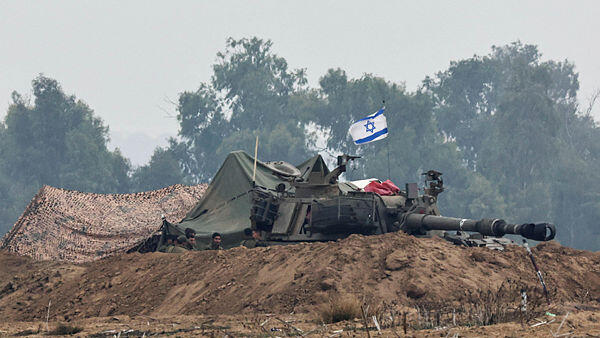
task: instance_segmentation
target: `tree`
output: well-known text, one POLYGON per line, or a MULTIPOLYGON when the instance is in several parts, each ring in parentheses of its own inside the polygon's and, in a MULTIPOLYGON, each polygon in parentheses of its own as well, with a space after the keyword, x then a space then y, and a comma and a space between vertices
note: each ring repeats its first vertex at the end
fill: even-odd
POLYGON ((183 92, 179 97, 177 118, 180 125, 179 135, 182 141, 178 143, 173 143, 169 146, 173 152, 182 163, 186 176, 192 180, 198 182, 208 181, 216 171, 220 163, 216 151, 222 141, 230 132, 227 119, 221 109, 214 90, 208 85, 202 83, 196 92, 183 92))
POLYGON ((128 172, 130 167, 129 161, 123 157, 118 150, 112 151, 107 150, 108 129, 86 104, 72 96, 65 95, 57 81, 41 75, 32 81, 34 98, 34 104, 30 105, 17 92, 13 93, 13 100, 0 130, 0 193, 4 203, 0 206, 3 223, 2 230, 7 230, 12 224, 36 191, 43 185, 49 185, 61 188, 101 193, 128 192, 130 188, 128 172))
POLYGON ((451 63, 449 69, 425 80, 424 87, 435 102, 435 116, 445 137, 456 141, 463 159, 470 169, 481 174, 494 184, 504 198, 513 221, 555 221, 559 227, 558 238, 568 245, 583 245, 584 240, 576 234, 591 233, 586 229, 592 226, 595 213, 588 202, 596 197, 586 186, 599 188, 595 167, 598 163, 597 143, 598 131, 592 119, 578 111, 577 99, 578 77, 571 62, 541 61, 541 54, 536 46, 516 42, 505 46, 493 47, 490 55, 479 56, 451 63))
MULTIPOLYGON (((134 191, 141 191, 156 190, 171 185, 184 183, 184 175, 179 165, 179 162, 173 151, 169 148, 165 149, 166 148, 157 147, 154 152, 148 164, 147 164, 136 169, 132 175, 132 183, 134 191)), ((175 142, 171 139, 171 143, 175 142)))
POLYGON ((455 143, 443 137, 438 128, 433 112, 434 104, 430 96, 423 92, 407 93, 404 87, 367 74, 358 79, 348 79, 345 72, 340 69, 331 69, 320 80, 320 90, 326 103, 322 110, 316 114, 315 122, 330 135, 328 147, 337 151, 355 154, 363 156, 358 165, 351 165, 347 175, 347 179, 359 179, 367 177, 389 178, 396 183, 405 182, 417 182, 423 179, 421 173, 429 169, 438 169, 447 176, 447 191, 440 196, 440 206, 444 213, 451 216, 470 217, 480 217, 487 211, 488 215, 501 216, 504 211, 504 202, 483 176, 466 170, 455 143), (356 147, 348 135, 348 129, 351 122, 360 119, 380 108, 384 100, 389 133, 387 139, 356 147), (479 184, 491 189, 486 195, 480 195, 481 188, 479 184))
POLYGON ((305 131, 307 122, 290 104, 307 83, 303 70, 289 71, 286 60, 271 52, 272 42, 256 38, 235 40, 230 38, 227 42, 225 51, 217 54, 218 63, 213 66, 214 74, 210 84, 203 82, 195 92, 185 92, 179 95, 178 114, 181 143, 172 146, 173 153, 181 160, 185 172, 192 181, 207 181, 212 177, 228 153, 234 150, 244 150, 253 154, 256 135, 260 137, 260 159, 278 159, 293 162, 306 158, 308 141, 305 131))

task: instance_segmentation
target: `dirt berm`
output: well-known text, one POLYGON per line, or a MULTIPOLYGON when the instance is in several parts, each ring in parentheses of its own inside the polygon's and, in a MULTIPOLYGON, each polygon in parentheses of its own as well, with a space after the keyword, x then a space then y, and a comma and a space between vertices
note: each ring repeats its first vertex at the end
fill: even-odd
MULTIPOLYGON (((172 315, 309 312, 332 295, 350 293, 357 297, 409 306, 421 302, 429 301, 460 305, 470 290, 497 290, 502 283, 517 284, 531 290, 539 288, 539 282, 524 248, 512 246, 502 253, 482 248, 457 247, 438 238, 426 239, 411 237, 400 232, 378 236, 353 236, 336 242, 293 245, 251 249, 239 248, 223 251, 190 252, 183 254, 126 254, 80 265, 34 261, 0 252, 0 316, 6 321, 21 321, 45 319, 50 301, 51 320, 69 320, 78 318, 125 315, 172 315)), ((551 292, 552 301, 558 303, 575 302, 600 306, 600 254, 571 249, 550 241, 532 249, 551 292)))

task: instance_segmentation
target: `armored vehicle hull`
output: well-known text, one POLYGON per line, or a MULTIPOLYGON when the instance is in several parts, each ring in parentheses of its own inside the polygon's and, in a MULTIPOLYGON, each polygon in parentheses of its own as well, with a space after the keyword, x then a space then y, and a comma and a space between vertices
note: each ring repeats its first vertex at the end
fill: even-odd
POLYGON ((407 184, 405 190, 396 189, 386 196, 359 188, 348 182, 338 182, 337 177, 344 172, 348 161, 357 157, 343 155, 338 157, 338 167, 329 174, 315 177, 311 181, 290 177, 289 189, 284 185, 272 190, 257 185, 252 189, 250 218, 252 228, 260 231, 266 241, 276 243, 308 241, 330 241, 346 237, 352 234, 373 235, 399 231, 419 236, 427 236, 433 231, 445 231, 440 235, 457 244, 500 248, 510 240, 498 239, 507 234, 519 235, 537 241, 547 241, 555 238, 556 230, 554 224, 542 223, 510 224, 501 219, 486 219, 476 220, 447 217, 441 216, 437 207, 437 196, 444 190, 440 172, 431 170, 424 174, 426 187, 420 195, 416 183, 407 184))

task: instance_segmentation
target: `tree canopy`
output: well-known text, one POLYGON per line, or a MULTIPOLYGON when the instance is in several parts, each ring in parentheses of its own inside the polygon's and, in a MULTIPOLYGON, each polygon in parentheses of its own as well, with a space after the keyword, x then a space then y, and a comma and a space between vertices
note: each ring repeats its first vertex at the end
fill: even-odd
POLYGON ((40 75, 32 81, 34 100, 33 104, 29 104, 20 94, 13 92, 12 101, 4 121, 0 127, 0 199, 4 202, 0 212, 3 221, 2 229, 6 230, 16 219, 27 203, 42 185, 50 185, 56 187, 75 190, 103 193, 126 192, 130 190, 130 180, 128 174, 130 167, 129 161, 121 155, 118 149, 113 151, 107 149, 108 129, 86 104, 72 96, 66 95, 56 80, 40 75))
POLYGON ((597 160, 598 128, 589 114, 579 111, 577 102, 578 76, 571 62, 542 61, 537 47, 516 42, 502 47, 493 47, 489 55, 475 57, 451 63, 449 69, 425 80, 424 85, 435 102, 435 115, 445 136, 455 141, 465 162, 472 171, 480 173, 495 185, 507 203, 508 217, 517 221, 531 221, 552 220, 560 226, 559 238, 567 245, 578 243, 588 248, 600 246, 598 234, 594 234, 593 221, 600 209, 591 207, 589 200, 598 201, 597 160))
POLYGON ((180 94, 177 117, 180 124, 179 136, 182 142, 172 146, 173 150, 181 160, 186 174, 194 181, 207 181, 212 177, 228 153, 240 149, 252 153, 257 135, 261 141, 261 158, 270 159, 279 159, 293 162, 308 155, 306 147, 307 142, 306 125, 302 120, 300 113, 291 103, 306 84, 304 70, 289 70, 286 60, 271 52, 272 42, 256 38, 236 40, 229 38, 227 42, 225 51, 217 54, 218 62, 213 66, 214 74, 210 83, 202 83, 197 90, 180 94))

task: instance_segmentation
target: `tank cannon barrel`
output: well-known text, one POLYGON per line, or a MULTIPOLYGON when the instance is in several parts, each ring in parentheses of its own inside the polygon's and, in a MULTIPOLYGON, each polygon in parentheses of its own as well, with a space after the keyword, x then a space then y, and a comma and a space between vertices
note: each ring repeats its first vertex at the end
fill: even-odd
POLYGON ((520 235, 528 239, 539 241, 547 241, 552 240, 555 236, 556 232, 555 225, 548 223, 536 223, 514 224, 507 223, 501 219, 483 219, 479 220, 465 219, 433 215, 409 213, 405 213, 402 217, 402 224, 403 228, 412 231, 443 230, 449 230, 477 232, 487 236, 493 236, 500 237, 506 234, 513 234, 520 235))

